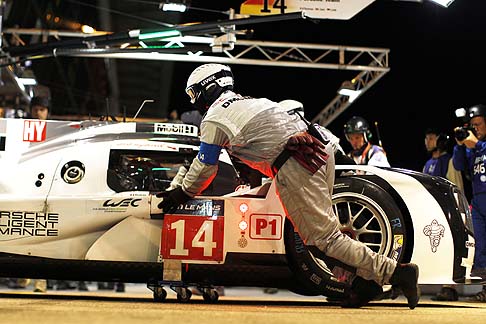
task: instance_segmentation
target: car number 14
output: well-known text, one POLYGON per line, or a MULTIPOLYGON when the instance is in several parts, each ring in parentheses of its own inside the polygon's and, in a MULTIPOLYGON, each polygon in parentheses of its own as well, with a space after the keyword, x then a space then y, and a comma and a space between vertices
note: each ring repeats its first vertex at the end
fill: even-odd
POLYGON ((161 254, 164 259, 201 260, 222 261, 223 259, 224 217, 208 217, 194 216, 172 215, 165 215, 162 232, 161 247, 161 254))

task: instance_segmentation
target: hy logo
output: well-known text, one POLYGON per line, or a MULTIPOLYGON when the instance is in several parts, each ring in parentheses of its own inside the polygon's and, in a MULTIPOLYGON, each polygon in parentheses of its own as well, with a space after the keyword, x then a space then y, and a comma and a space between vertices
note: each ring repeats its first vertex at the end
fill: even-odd
POLYGON ((41 142, 45 140, 46 138, 46 121, 26 120, 24 121, 23 136, 23 141, 26 142, 41 142))

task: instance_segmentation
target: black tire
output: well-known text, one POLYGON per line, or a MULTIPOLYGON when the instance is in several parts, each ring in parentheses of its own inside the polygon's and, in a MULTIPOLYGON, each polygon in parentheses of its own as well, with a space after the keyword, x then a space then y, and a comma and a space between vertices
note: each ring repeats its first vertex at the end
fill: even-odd
MULTIPOLYGON (((384 254, 400 262, 404 257, 407 244, 407 224, 401 211, 390 194, 378 184, 368 179, 357 176, 336 179, 333 196, 333 208, 341 223, 343 232, 352 237, 361 241, 377 253, 384 254)), ((287 220, 285 228, 285 243, 289 265, 294 275, 295 283, 291 290, 302 295, 322 295, 333 298, 340 299, 346 298, 349 291, 349 284, 338 281, 337 274, 342 278, 343 269, 352 272, 356 270, 326 256, 315 247, 306 247, 299 235, 295 232, 291 222, 287 220)))
POLYGON ((324 260, 315 258, 294 228, 291 222, 287 218, 284 231, 284 235, 286 250, 289 266, 293 274, 293 282, 288 289, 301 295, 313 296, 322 295, 334 298, 341 299, 345 298, 349 292, 348 285, 337 280, 324 260))
POLYGON ((364 177, 354 176, 355 177, 341 178, 336 180, 334 188, 333 199, 333 205, 334 213, 337 215, 342 226, 341 231, 351 237, 360 241, 377 253, 385 255, 399 262, 403 260, 405 255, 407 244, 413 240, 407 234, 407 223, 404 215, 393 198, 388 191, 393 190, 387 187, 386 190, 377 183, 373 181, 373 177, 368 178, 364 177))

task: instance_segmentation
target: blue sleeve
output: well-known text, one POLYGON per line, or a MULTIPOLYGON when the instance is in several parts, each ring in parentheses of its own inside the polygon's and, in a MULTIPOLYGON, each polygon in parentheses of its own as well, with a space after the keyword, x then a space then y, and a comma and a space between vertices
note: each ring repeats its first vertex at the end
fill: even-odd
POLYGON ((463 145, 455 145, 453 151, 453 156, 452 156, 454 168, 459 171, 464 171, 466 170, 468 161, 467 162, 466 147, 463 145))
POLYGON ((211 165, 215 165, 218 163, 220 154, 222 147, 218 145, 205 143, 206 142, 201 142, 200 145, 198 156, 197 156, 199 160, 203 163, 211 165))
POLYGON ((451 155, 447 154, 446 154, 442 156, 440 163, 440 176, 446 178, 447 173, 449 164, 449 160, 451 159, 451 155))
POLYGON ((475 148, 477 152, 481 152, 479 153, 484 154, 486 153, 486 141, 478 141, 476 144, 475 148))

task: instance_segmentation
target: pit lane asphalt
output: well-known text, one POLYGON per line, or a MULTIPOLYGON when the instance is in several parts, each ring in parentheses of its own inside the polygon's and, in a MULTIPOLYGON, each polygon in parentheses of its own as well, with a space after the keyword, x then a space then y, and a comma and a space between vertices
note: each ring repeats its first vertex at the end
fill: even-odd
POLYGON ((171 290, 165 302, 157 303, 153 301, 151 291, 144 287, 128 284, 126 293, 98 291, 92 285, 89 292, 65 291, 50 291, 45 294, 34 293, 29 289, 19 291, 4 289, 0 289, 0 323, 18 324, 29 323, 87 323, 92 324, 101 323, 105 324, 116 323, 216 324, 229 323, 249 324, 258 323, 270 324, 357 323, 363 324, 394 323, 486 323, 486 303, 477 303, 465 302, 462 297, 459 302, 439 302, 431 300, 431 296, 423 295, 418 307, 414 310, 409 310, 403 297, 393 301, 389 300, 373 302, 361 309, 343 309, 336 304, 327 302, 324 297, 305 297, 282 290, 273 295, 263 294, 262 290, 257 288, 229 288, 216 304, 208 304, 199 296, 193 296, 188 303, 179 303, 171 290))

